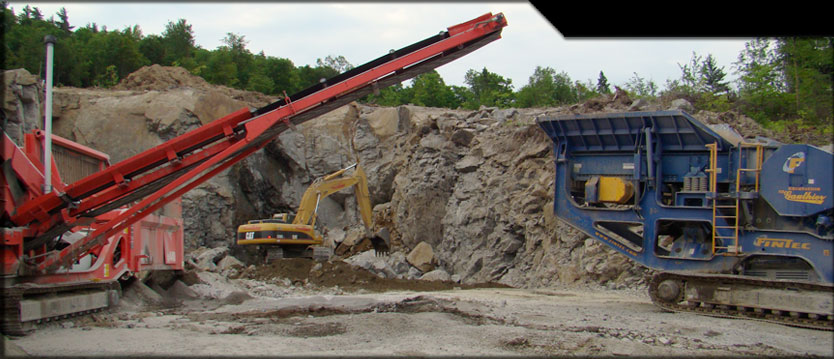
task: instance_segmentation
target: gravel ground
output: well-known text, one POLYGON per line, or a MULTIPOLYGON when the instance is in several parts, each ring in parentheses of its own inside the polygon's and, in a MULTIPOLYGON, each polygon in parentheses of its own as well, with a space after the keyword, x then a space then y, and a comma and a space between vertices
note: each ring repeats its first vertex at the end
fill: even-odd
POLYGON ((256 356, 260 355, 275 356, 438 356, 461 355, 534 356, 538 355, 601 356, 807 356, 832 357, 834 344, 832 333, 767 323, 664 312, 652 305, 644 291, 565 288, 530 290, 506 288, 457 289, 434 291, 363 292, 344 293, 338 288, 283 287, 279 284, 242 284, 237 280, 228 280, 225 295, 220 299, 203 296, 185 300, 173 307, 137 305, 127 295, 118 308, 90 316, 44 325, 28 336, 6 339, 6 354, 41 356, 256 356), (250 292, 240 292, 239 288, 250 288, 250 292))

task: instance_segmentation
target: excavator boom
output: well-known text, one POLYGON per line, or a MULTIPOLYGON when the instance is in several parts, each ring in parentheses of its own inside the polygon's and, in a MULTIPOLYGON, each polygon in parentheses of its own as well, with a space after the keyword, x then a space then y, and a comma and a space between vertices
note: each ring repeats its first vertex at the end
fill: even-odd
POLYGON ((363 221, 368 228, 372 227, 371 218, 372 210, 370 206, 369 194, 366 175, 362 168, 358 165, 354 165, 320 178, 316 179, 304 193, 296 215, 293 224, 314 225, 316 217, 316 212, 320 201, 334 193, 338 192, 350 187, 355 186, 356 197, 357 203, 360 208, 360 213, 363 221), (351 175, 341 177, 345 172, 351 168, 355 169, 351 175))

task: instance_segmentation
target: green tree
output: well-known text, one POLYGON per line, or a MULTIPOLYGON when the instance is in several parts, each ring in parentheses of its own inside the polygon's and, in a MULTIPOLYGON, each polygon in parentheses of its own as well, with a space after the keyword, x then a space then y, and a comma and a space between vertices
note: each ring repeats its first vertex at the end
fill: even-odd
POLYGON ((684 98, 691 102, 695 107, 713 111, 724 111, 729 110, 731 105, 730 100, 733 95, 728 83, 725 79, 726 75, 723 68, 718 65, 714 57, 710 54, 704 57, 693 52, 689 63, 685 65, 677 64, 681 70, 680 80, 667 80, 666 89, 660 94, 664 97, 673 98, 684 98))
POLYGON ((743 112, 758 122, 765 124, 788 114, 790 106, 790 95, 786 96, 787 87, 779 70, 780 63, 772 41, 767 38, 757 38, 746 43, 735 64, 738 76, 739 98, 738 105, 743 112))
POLYGON ((327 66, 321 66, 313 67, 309 65, 305 65, 297 68, 299 72, 299 80, 300 88, 306 88, 322 82, 329 78, 330 78, 339 74, 337 70, 327 66))
POLYGON ((164 64, 165 62, 166 54, 165 45, 162 37, 158 35, 152 34, 141 39, 139 43, 139 51, 153 64, 164 64))
POLYGON ((606 77, 603 72, 604 71, 600 71, 596 86, 596 92, 600 93, 601 94, 610 94, 611 92, 610 85, 607 78, 606 77))
POLYGON ((445 83, 437 71, 433 70, 419 75, 414 78, 412 83, 413 95, 410 101, 416 105, 432 107, 457 108, 459 104, 456 101, 455 95, 451 89, 445 83))
POLYGON ((66 10, 63 6, 57 13, 59 17, 59 21, 57 25, 61 28, 64 32, 69 33, 75 28, 69 24, 69 18, 66 10))
POLYGON ((702 78, 705 90, 712 94, 724 94, 730 91, 729 85, 725 79, 726 75, 723 68, 718 66, 714 57, 709 53, 702 63, 699 71, 702 78))
POLYGON ((632 78, 625 84, 626 89, 628 90, 636 96, 640 98, 651 98, 656 96, 657 90, 657 86, 652 80, 648 80, 640 76, 634 71, 632 78))
MULTIPOLYGON (((222 41, 224 45, 220 47, 229 52, 230 60, 236 65, 236 71, 237 83, 245 86, 249 84, 250 77, 253 70, 252 65, 254 60, 253 55, 246 47, 249 42, 245 40, 245 36, 229 32, 222 41)), ((258 79, 259 86, 264 85, 264 79, 258 79)))
POLYGON ((572 82, 568 75, 564 72, 557 74, 555 70, 549 67, 545 67, 537 66, 529 80, 528 84, 521 88, 516 95, 516 106, 524 108, 529 107, 535 107, 554 106, 559 104, 572 103, 577 99, 572 82))
POLYGON ((575 98, 575 102, 579 102, 584 101, 598 96, 601 94, 596 90, 596 86, 589 80, 584 84, 579 81, 575 81, 573 88, 573 97, 575 98))
POLYGON ((195 46, 194 32, 191 25, 184 19, 180 19, 176 22, 168 21, 162 34, 162 42, 164 50, 163 65, 172 65, 175 61, 179 61, 184 58, 192 56, 195 46))
POLYGON ((455 97, 455 103, 461 104, 458 106, 461 107, 468 103, 470 104, 475 102, 474 94, 468 87, 462 86, 454 86, 453 84, 450 88, 455 97))
POLYGON ((20 14, 14 15, 13 11, 5 8, 5 2, 4 7, 4 57, 5 62, 4 67, 8 69, 19 68, 24 68, 31 73, 42 76, 45 69, 45 46, 43 40, 46 35, 52 35, 59 39, 63 38, 64 33, 54 24, 43 20, 43 16, 37 7, 33 8, 27 5, 20 14))
POLYGON ((107 53, 110 60, 110 64, 115 65, 119 79, 123 78, 147 64, 148 60, 143 56, 139 50, 139 38, 141 38, 141 32, 137 26, 132 28, 128 27, 121 31, 113 31, 108 34, 108 49, 107 53))
POLYGON ((234 61, 234 57, 229 47, 221 46, 210 53, 205 69, 200 75, 211 83, 232 87, 236 87, 240 84, 238 78, 238 70, 237 65, 234 61))
POLYGON ((464 81, 469 87, 469 89, 472 93, 472 99, 463 104, 463 108, 474 109, 481 107, 479 106, 501 107, 505 108, 511 106, 514 100, 514 95, 511 82, 511 79, 507 79, 497 74, 490 72, 484 67, 481 72, 470 69, 465 75, 464 81))
POLYGON ((105 71, 97 76, 94 82, 95 85, 101 87, 109 87, 113 86, 117 84, 119 80, 119 76, 115 65, 110 65, 106 67, 105 71))
POLYGON ((397 106, 409 103, 411 102, 412 93, 411 88, 405 88, 402 83, 399 83, 380 89, 376 92, 368 95, 361 99, 360 100, 361 103, 374 104, 381 106, 397 106))
POLYGON ((260 92, 266 94, 272 94, 274 83, 272 79, 267 75, 266 62, 267 58, 263 52, 253 57, 252 61, 253 65, 252 66, 253 70, 250 74, 247 84, 245 88, 247 90, 260 92))
POLYGON ((324 60, 319 58, 316 62, 318 67, 326 67, 330 68, 334 70, 338 73, 342 73, 354 68, 354 66, 343 57, 345 56, 338 55, 340 56, 327 55, 324 60))
POLYGON ((730 89, 725 79, 726 75, 723 68, 719 67, 714 57, 710 54, 705 58, 693 52, 692 57, 689 64, 685 65, 678 64, 682 73, 680 82, 674 83, 678 92, 682 92, 690 96, 694 96, 700 93, 709 93, 714 95, 728 93, 730 89))
POLYGON ((292 61, 284 58, 266 57, 262 65, 257 65, 263 68, 265 76, 273 81, 273 87, 268 94, 279 95, 285 92, 290 95, 302 89, 300 81, 299 73, 292 61))
POLYGON ((834 76, 834 37, 822 38, 800 38, 792 37, 776 39, 776 48, 779 66, 785 85, 785 91, 791 95, 792 99, 794 116, 808 122, 832 124, 832 115, 834 111, 832 89, 832 76, 834 76))

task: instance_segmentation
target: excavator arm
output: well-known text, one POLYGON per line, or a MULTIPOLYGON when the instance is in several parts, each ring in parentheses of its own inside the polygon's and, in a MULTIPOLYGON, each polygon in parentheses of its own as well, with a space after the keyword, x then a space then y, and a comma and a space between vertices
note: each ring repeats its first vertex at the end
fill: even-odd
POLYGON ((372 211, 370 203, 366 174, 360 166, 356 164, 323 177, 318 178, 308 187, 303 196, 293 224, 300 224, 314 226, 317 215, 318 204, 325 198, 335 193, 354 186, 357 202, 363 222, 369 230, 372 226, 372 211), (349 175, 343 175, 352 168, 353 172, 349 175))

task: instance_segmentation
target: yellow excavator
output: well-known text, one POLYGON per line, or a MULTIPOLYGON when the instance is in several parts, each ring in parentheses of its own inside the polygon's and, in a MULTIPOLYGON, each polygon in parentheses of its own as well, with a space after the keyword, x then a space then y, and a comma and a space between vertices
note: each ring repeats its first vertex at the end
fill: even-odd
POLYGON ((372 211, 366 175, 361 166, 355 164, 314 180, 303 195, 296 214, 280 213, 269 219, 250 220, 247 224, 239 226, 237 232, 237 245, 261 245, 267 263, 277 259, 295 257, 309 257, 318 260, 327 260, 333 255, 333 249, 323 245, 323 237, 315 231, 315 225, 319 203, 328 196, 345 189, 355 186, 355 194, 361 217, 366 227, 366 237, 370 239, 374 249, 378 255, 387 253, 389 248, 388 236, 381 233, 371 234, 372 222, 372 211))

